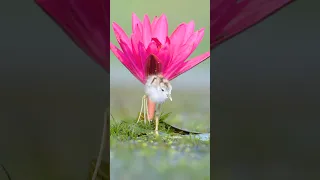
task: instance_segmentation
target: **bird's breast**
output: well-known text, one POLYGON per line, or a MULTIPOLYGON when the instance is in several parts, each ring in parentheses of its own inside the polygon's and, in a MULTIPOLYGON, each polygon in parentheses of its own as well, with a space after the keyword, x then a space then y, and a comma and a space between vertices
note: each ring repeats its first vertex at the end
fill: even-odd
POLYGON ((166 101, 167 97, 164 93, 160 92, 157 88, 150 86, 148 87, 146 87, 145 90, 146 95, 149 97, 152 102, 157 103, 162 103, 166 101))

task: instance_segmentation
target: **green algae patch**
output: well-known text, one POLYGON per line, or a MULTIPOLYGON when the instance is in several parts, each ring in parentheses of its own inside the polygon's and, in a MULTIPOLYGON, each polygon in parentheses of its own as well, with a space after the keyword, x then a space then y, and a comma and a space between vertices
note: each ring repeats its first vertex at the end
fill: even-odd
POLYGON ((136 124, 136 120, 130 119, 126 119, 121 121, 112 119, 110 123, 110 175, 111 179, 152 179, 156 180, 169 179, 210 179, 210 139, 202 140, 196 136, 199 134, 191 134, 184 132, 169 125, 164 122, 165 120, 171 113, 161 115, 159 123, 159 134, 155 134, 154 129, 154 123, 145 123, 142 121, 136 124))

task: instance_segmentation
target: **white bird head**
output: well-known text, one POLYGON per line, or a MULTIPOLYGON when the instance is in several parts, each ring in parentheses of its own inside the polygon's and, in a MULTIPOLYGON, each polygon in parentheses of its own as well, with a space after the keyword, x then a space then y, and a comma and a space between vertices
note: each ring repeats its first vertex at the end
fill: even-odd
POLYGON ((169 81, 162 76, 160 75, 151 75, 153 76, 149 76, 145 85, 145 91, 146 95, 150 98, 150 100, 156 103, 161 103, 165 102, 168 98, 172 101, 171 93, 172 89, 172 87, 169 81))

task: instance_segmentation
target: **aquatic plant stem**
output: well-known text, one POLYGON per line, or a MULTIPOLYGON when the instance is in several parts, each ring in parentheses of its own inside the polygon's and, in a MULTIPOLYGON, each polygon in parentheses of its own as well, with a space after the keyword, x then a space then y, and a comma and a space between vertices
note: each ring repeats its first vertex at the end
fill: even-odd
POLYGON ((156 107, 156 103, 152 101, 151 100, 148 96, 148 100, 147 107, 149 115, 148 113, 148 119, 149 121, 153 119, 154 117, 156 107))
POLYGON ((106 133, 107 119, 107 115, 108 115, 106 111, 104 114, 104 120, 103 129, 101 141, 100 146, 99 154, 96 162, 96 166, 92 177, 92 180, 96 180, 96 179, 100 165, 101 163, 103 150, 105 146, 106 137, 106 133))
POLYGON ((8 180, 12 180, 10 175, 6 168, 5 169, 4 165, 1 164, 1 166, 6 175, 8 179, 8 180))

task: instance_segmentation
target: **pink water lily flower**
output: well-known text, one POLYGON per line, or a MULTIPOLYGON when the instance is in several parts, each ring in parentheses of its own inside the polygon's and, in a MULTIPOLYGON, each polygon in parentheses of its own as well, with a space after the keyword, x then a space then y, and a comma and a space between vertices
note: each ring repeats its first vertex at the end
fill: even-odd
POLYGON ((155 17, 151 24, 148 15, 145 15, 142 23, 137 16, 133 12, 132 17, 132 33, 130 39, 121 27, 117 23, 113 22, 112 26, 117 40, 121 48, 121 50, 111 43, 110 44, 110 49, 121 62, 138 80, 145 84, 147 79, 146 66, 148 57, 151 55, 155 55, 161 65, 161 73, 166 79, 171 80, 195 66, 210 57, 210 52, 206 52, 196 57, 187 60, 197 47, 201 41, 204 35, 204 30, 202 27, 199 31, 194 31, 195 25, 193 21, 180 24, 170 36, 168 34, 168 23, 167 18, 164 14, 159 17, 155 17))

